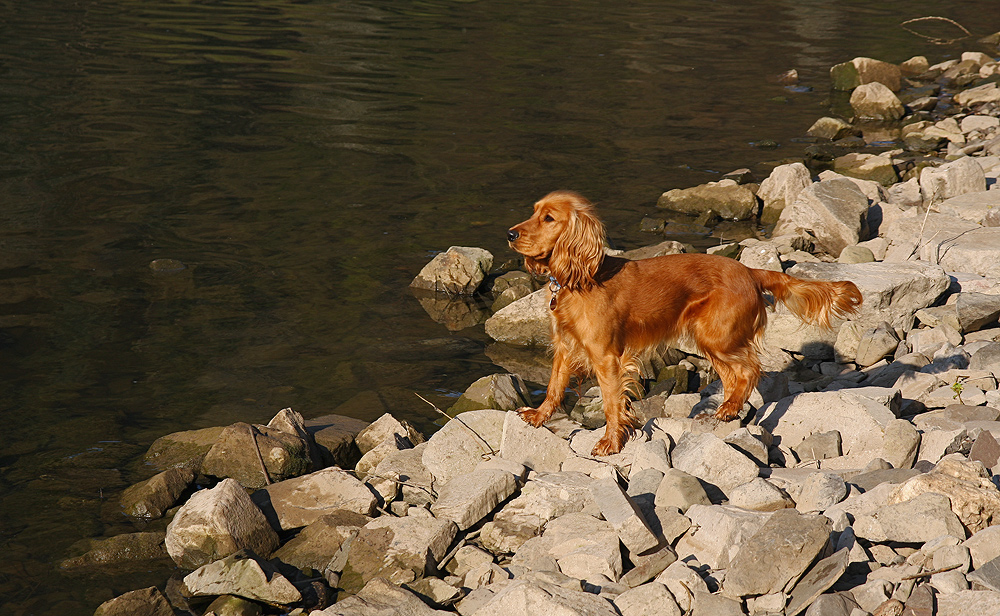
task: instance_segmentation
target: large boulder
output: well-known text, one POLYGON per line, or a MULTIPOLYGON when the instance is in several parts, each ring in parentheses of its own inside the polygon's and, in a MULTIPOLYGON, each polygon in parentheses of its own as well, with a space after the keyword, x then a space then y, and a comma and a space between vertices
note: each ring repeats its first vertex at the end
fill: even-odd
POLYGON ((770 174, 761 184, 757 194, 763 203, 761 218, 762 222, 769 223, 776 221, 786 206, 794 202, 802 190, 809 186, 812 182, 809 170, 801 163, 796 162, 775 167, 770 174))
POLYGON ((499 342, 520 346, 546 346, 550 344, 550 324, 549 289, 543 288, 502 308, 485 322, 485 333, 499 342))
POLYGON ((971 193, 980 193, 987 190, 985 175, 981 166, 973 159, 969 157, 964 157, 937 167, 925 167, 921 170, 919 181, 925 205, 931 206, 960 195, 971 193))
POLYGON ((434 475, 435 484, 441 485, 453 478, 466 473, 475 468, 482 461, 484 456, 500 450, 503 431, 507 413, 499 410, 486 409, 464 412, 450 420, 430 438, 422 454, 423 465, 434 475))
POLYGON ((275 428, 239 422, 226 428, 204 458, 201 469, 204 474, 220 478, 233 478, 247 488, 261 488, 270 481, 278 481, 304 474, 312 470, 314 465, 308 441, 300 435, 275 428))
POLYGON ((504 501, 514 493, 517 488, 517 482, 515 476, 509 472, 497 468, 480 467, 470 473, 454 477, 440 487, 438 498, 431 509, 436 518, 454 521, 459 530, 465 530, 477 523, 489 514, 499 503, 504 501))
POLYGON ((932 210, 943 214, 960 218, 979 225, 988 226, 997 226, 1000 222, 995 223, 994 221, 1000 221, 1000 190, 986 190, 984 191, 971 191, 948 198, 936 204, 932 210))
POLYGON ((623 566, 619 537, 611 523, 583 513, 569 513, 547 523, 542 535, 529 540, 519 548, 511 563, 533 569, 551 570, 551 564, 554 560, 560 571, 568 576, 584 580, 599 580, 602 576, 616 582, 621 575, 623 566))
POLYGON ((803 515, 792 509, 783 509, 774 513, 757 532, 747 540, 731 562, 725 579, 724 594, 734 597, 755 596, 782 592, 790 582, 797 580, 829 544, 832 522, 823 515, 803 515))
POLYGON ((278 537, 263 514, 257 507, 240 484, 235 479, 225 479, 214 488, 197 492, 180 508, 167 528, 165 542, 169 555, 179 566, 193 569, 246 548, 264 557, 269 556, 279 545, 278 537))
POLYGON ((390 615, 423 616, 448 616, 454 613, 450 611, 436 610, 430 607, 415 594, 382 578, 373 578, 357 594, 350 596, 323 610, 311 612, 313 616, 386 616, 390 615))
POLYGON ((520 376, 513 374, 491 374, 483 377, 474 382, 459 398, 453 406, 448 409, 448 413, 453 416, 466 411, 483 409, 512 410, 531 405, 530 391, 520 376))
POLYGON ((283 544, 272 556, 280 561, 302 569, 310 568, 322 573, 330 563, 332 557, 348 539, 352 539, 362 527, 369 522, 370 518, 354 512, 338 510, 321 517, 301 530, 296 536, 283 544))
POLYGON ((493 254, 481 248, 452 246, 445 252, 439 254, 421 270, 410 286, 414 288, 454 295, 469 295, 474 294, 493 265, 493 254))
POLYGON ((868 230, 866 217, 869 203, 867 198, 852 180, 838 178, 831 180, 814 183, 802 190, 794 202, 783 209, 773 232, 775 236, 786 234, 807 234, 816 238, 816 243, 831 255, 839 255, 843 248, 867 238, 868 230))
POLYGON ((685 189, 674 189, 663 193, 657 202, 657 207, 685 213, 700 214, 710 210, 715 212, 724 219, 733 220, 746 220, 754 217, 757 212, 757 199, 750 186, 738 184, 732 180, 722 180, 685 189))
POLYGON ((540 534, 546 523, 551 520, 570 513, 584 512, 596 515, 601 511, 595 502, 590 488, 594 481, 591 477, 578 472, 560 472, 552 473, 541 472, 533 474, 532 479, 526 483, 517 497, 509 502, 482 527, 481 536, 483 545, 492 552, 500 554, 512 553, 526 541, 540 534))
POLYGON ((883 449, 886 431, 896 418, 894 412, 881 401, 891 396, 894 390, 876 390, 885 392, 886 396, 867 395, 857 390, 848 389, 839 391, 804 393, 795 395, 767 405, 762 409, 759 424, 780 440, 781 446, 793 448, 811 435, 835 430, 841 433, 843 457, 826 459, 826 464, 841 468, 861 468, 876 459, 884 456, 883 449))
POLYGON ((696 504, 691 506, 686 513, 692 524, 690 530, 677 541, 676 550, 681 560, 686 560, 686 555, 694 555, 700 563, 707 565, 714 570, 727 569, 746 541, 756 533, 773 513, 750 511, 727 505, 719 505, 709 506, 696 504))
POLYGON ((939 461, 932 471, 914 477, 901 484, 889 500, 890 504, 904 502, 926 492, 934 492, 947 495, 950 500, 951 508, 971 534, 975 533, 1000 522, 1000 492, 991 480, 991 473, 979 462, 965 460, 960 454, 952 454, 939 461))
POLYGON ((560 614, 582 616, 617 616, 618 612, 608 600, 593 594, 548 583, 525 580, 516 580, 507 585, 483 606, 474 613, 478 616, 512 616, 522 614, 560 614))
POLYGON ((759 472, 757 464, 747 456, 712 433, 697 434, 692 432, 685 432, 681 437, 671 455, 673 467, 696 477, 709 484, 716 486, 725 493, 756 478, 759 472))
POLYGON ((383 577, 394 583, 407 583, 423 577, 442 560, 457 532, 457 527, 452 521, 423 517, 396 517, 384 516, 371 521, 362 528, 351 544, 344 581, 348 579, 348 572, 358 575, 364 585, 376 577, 383 577))
POLYGON ((950 286, 950 278, 940 266, 922 263, 873 263, 851 264, 819 263, 800 263, 787 270, 788 274, 802 278, 816 280, 849 280, 857 285, 863 296, 860 314, 852 320, 864 328, 878 328, 884 320, 893 327, 908 330, 912 327, 912 315, 917 310, 932 305, 950 286))
POLYGON ((173 616, 175 613, 166 597, 155 587, 150 587, 143 589, 130 591, 103 603, 96 609, 94 616, 173 616))
POLYGON ((190 487, 194 480, 195 473, 190 468, 171 468, 154 476, 150 479, 132 486, 124 491, 121 496, 121 504, 125 513, 131 517, 146 519, 157 519, 163 516, 168 509, 174 506, 183 493, 190 487))
POLYGON ((374 513, 378 501, 367 485, 348 473, 336 468, 328 468, 307 475, 268 485, 253 494, 252 499, 264 513, 269 515, 282 530, 289 530, 309 525, 321 517, 341 509, 368 516, 374 513))
POLYGON ((880 83, 875 82, 858 86, 851 94, 850 104, 857 118, 876 120, 897 120, 905 114, 905 110, 902 104, 891 89, 880 83))
POLYGON ((831 67, 830 72, 833 89, 837 90, 850 91, 863 84, 876 83, 881 83, 893 92, 898 91, 901 86, 901 70, 897 65, 865 57, 857 57, 852 60, 831 67))
POLYGON ((201 429, 177 432, 165 435, 155 440, 144 457, 144 463, 158 471, 162 471, 176 467, 183 467, 198 471, 205 456, 214 445, 225 428, 220 426, 215 426, 201 429))
POLYGON ((206 564, 184 577, 184 586, 193 597, 232 595, 271 604, 287 605, 302 601, 302 596, 298 589, 271 564, 262 560, 251 552, 242 551, 213 562, 206 564))

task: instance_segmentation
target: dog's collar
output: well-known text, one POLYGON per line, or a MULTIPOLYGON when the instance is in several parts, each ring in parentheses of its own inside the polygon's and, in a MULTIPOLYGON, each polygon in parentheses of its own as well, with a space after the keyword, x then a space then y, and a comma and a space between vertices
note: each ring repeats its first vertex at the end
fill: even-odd
POLYGON ((551 295, 549 307, 553 311, 555 310, 557 303, 557 296, 559 292, 562 288, 562 286, 554 276, 550 275, 549 278, 549 288, 551 295))

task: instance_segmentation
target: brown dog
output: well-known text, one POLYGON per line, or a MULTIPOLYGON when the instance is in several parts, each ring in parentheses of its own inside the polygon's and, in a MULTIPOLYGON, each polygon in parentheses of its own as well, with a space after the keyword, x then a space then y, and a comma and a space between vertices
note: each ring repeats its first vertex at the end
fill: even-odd
POLYGON ((552 319, 553 369, 544 402, 537 409, 519 408, 520 417, 533 426, 541 426, 561 404, 572 374, 580 372, 595 373, 601 390, 607 423, 605 433, 593 449, 594 456, 618 453, 638 423, 629 410, 628 390, 634 383, 635 356, 645 348, 678 339, 691 339, 712 364, 723 382, 725 397, 714 416, 726 422, 736 417, 758 382, 761 372, 758 350, 767 320, 765 292, 784 304, 803 321, 829 327, 831 315, 841 317, 856 312, 863 298, 853 282, 804 281, 779 272, 748 268, 733 259, 713 255, 679 254, 634 261, 604 255, 605 232, 589 201, 572 191, 554 191, 536 203, 532 217, 508 230, 509 245, 524 257, 527 269, 533 273, 549 275, 552 319))

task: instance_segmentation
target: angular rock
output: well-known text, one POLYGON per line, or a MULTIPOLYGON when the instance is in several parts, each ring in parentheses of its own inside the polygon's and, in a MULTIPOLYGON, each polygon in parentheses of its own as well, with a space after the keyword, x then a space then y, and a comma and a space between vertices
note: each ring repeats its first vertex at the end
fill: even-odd
POLYGON ((753 191, 748 185, 740 185, 731 180, 723 180, 685 189, 674 189, 663 193, 657 201, 657 207, 682 212, 700 214, 711 209, 723 218, 730 220, 745 220, 757 215, 757 202, 753 191))
POLYGON ((296 603, 302 600, 302 595, 292 583, 267 562, 261 560, 251 552, 241 551, 205 565, 184 577, 184 585, 193 597, 206 596, 233 595, 267 603, 285 605, 296 603))
POLYGON ((850 280, 857 285, 863 296, 863 302, 858 316, 852 319, 861 326, 875 328, 886 322, 894 328, 910 330, 913 313, 934 303, 949 288, 950 280, 941 266, 913 262, 891 264, 883 263, 848 264, 818 263, 800 263, 788 269, 787 273, 797 277, 816 280, 850 280))
POLYGON ((834 161, 834 170, 838 173, 857 179, 874 181, 886 187, 893 186, 899 179, 890 157, 861 153, 849 153, 843 156, 837 157, 834 161))
POLYGON ((948 497, 934 492, 925 492, 911 499, 881 508, 873 515, 858 516, 855 520, 853 527, 857 536, 875 542, 895 541, 907 543, 922 543, 946 534, 965 539, 965 531, 960 520, 952 511, 948 497))
POLYGON ((765 406, 761 412, 759 424, 780 439, 785 447, 795 447, 811 434, 836 430, 841 432, 844 462, 861 468, 882 455, 882 447, 886 429, 896 418, 895 414, 886 406, 854 390, 843 390, 830 392, 802 393, 765 406))
POLYGON ((286 563, 302 569, 310 568, 322 573, 330 563, 332 557, 348 539, 352 539, 360 529, 370 521, 369 517, 350 511, 338 510, 319 518, 304 528, 293 538, 282 545, 272 556, 286 563))
POLYGON ((508 503, 488 522, 483 525, 481 537, 484 546, 495 553, 512 553, 526 541, 540 534, 547 521, 567 514, 585 511, 597 514, 599 509, 594 501, 590 488, 594 480, 586 475, 574 472, 538 473, 524 485, 519 496, 508 503))
POLYGON ((816 238, 816 243, 830 254, 837 255, 848 245, 853 245, 866 238, 868 232, 866 217, 868 209, 868 199, 852 181, 847 179, 835 179, 811 184, 802 190, 794 202, 784 208, 773 231, 773 235, 806 233, 816 238))
POLYGON ((235 479, 225 479, 214 488, 197 492, 182 506, 167 527, 165 542, 170 557, 181 567, 193 569, 247 548, 265 557, 269 556, 279 545, 278 538, 261 512, 235 479))
POLYGON ((508 411, 504 419, 500 447, 501 457, 519 463, 530 469, 537 471, 555 472, 560 470, 563 461, 572 455, 569 443, 544 427, 536 428, 527 424, 515 411, 508 411))
POLYGON ((411 505, 422 506, 430 504, 434 499, 434 477, 423 462, 423 454, 429 443, 422 443, 413 448, 390 453, 375 467, 374 472, 367 477, 366 481, 373 485, 381 481, 396 483, 402 495, 403 501, 411 505))
MULTIPOLYGON (((830 556, 816 563, 798 582, 791 591, 791 595, 784 612, 789 616, 795 616, 808 606, 810 616, 817 616, 828 614, 824 607, 817 609, 811 607, 826 598, 841 597, 840 595, 821 595, 829 588, 843 575, 849 565, 849 553, 848 549, 843 549, 830 556)), ((849 616, 850 612, 848 605, 857 603, 849 600, 842 603, 845 609, 845 616, 849 616)), ((831 614, 838 613, 831 610, 831 614)))
POLYGON ((144 457, 144 462, 159 472, 175 467, 189 468, 196 471, 200 468, 203 459, 225 429, 220 426, 180 432, 169 434, 156 439, 150 447, 144 457))
POLYGON ((937 167, 926 167, 921 170, 919 181, 926 205, 931 206, 961 195, 969 193, 983 193, 986 189, 986 180, 982 167, 969 157, 964 157, 937 167))
POLYGON ((920 434, 908 420, 898 419, 886 425, 884 433, 884 440, 881 457, 891 464, 893 468, 902 469, 912 468, 917 456, 920 444, 920 434))
POLYGON ((794 502, 783 491, 766 480, 759 477, 747 483, 732 489, 728 495, 730 505, 744 509, 765 512, 774 511, 795 506, 794 502))
POLYGON ((457 476, 465 473, 474 468, 483 460, 483 456, 500 450, 504 425, 507 413, 497 410, 479 410, 463 413, 450 420, 430 438, 422 456, 423 463, 434 477, 437 484, 442 484, 457 476))
POLYGON ((649 584, 644 584, 623 593, 614 599, 614 603, 622 616, 646 616, 650 614, 655 614, 663 616, 683 616, 680 608, 672 595, 665 585, 656 582, 649 584))
POLYGON ((932 210, 942 214, 956 217, 979 225, 990 226, 991 214, 1000 211, 1000 195, 993 191, 971 191, 970 189, 978 186, 978 177, 970 167, 968 174, 975 176, 965 188, 968 192, 945 199, 934 206, 932 210))
POLYGON ((226 428, 204 458, 201 469, 204 474, 215 477, 236 479, 241 485, 251 489, 263 487, 270 481, 279 481, 311 472, 314 466, 308 441, 300 436, 280 429, 238 422, 226 428), (265 468, 260 468, 262 459, 265 468))
POLYGON ((970 362, 969 368, 973 370, 989 370, 1000 379, 1000 341, 985 345, 974 353, 973 352, 970 362))
POLYGON ((591 483, 591 491, 597 504, 606 520, 612 525, 624 545, 628 548, 631 553, 640 554, 659 546, 659 540, 650 528, 640 509, 628 496, 614 479, 605 479, 591 483))
POLYGON ((864 119, 893 121, 901 118, 905 113, 904 107, 891 89, 879 83, 870 83, 858 86, 851 94, 850 103, 856 117, 864 119))
POLYGON ((366 454, 380 445, 388 439, 392 439, 403 442, 397 449, 410 448, 424 441, 424 436, 404 420, 399 420, 389 413, 385 413, 358 433, 355 437, 355 441, 361 453, 366 454))
POLYGON ((842 501, 847 495, 848 490, 843 478, 836 474, 816 472, 810 474, 802 484, 802 488, 797 496, 796 507, 799 511, 806 513, 821 512, 842 501))
POLYGON ((857 57, 850 61, 835 65, 830 70, 832 86, 835 90, 850 91, 863 84, 878 83, 882 84, 894 92, 899 90, 901 85, 901 70, 897 65, 865 57, 857 57))
POLYGON ((799 579, 814 560, 829 545, 832 522, 823 515, 803 515, 793 509, 783 509, 775 512, 754 535, 748 538, 731 562, 727 572, 723 592, 730 597, 743 597, 782 592, 789 583, 799 579))
POLYGON ((353 418, 335 414, 330 414, 304 421, 305 427, 311 436, 318 449, 323 460, 323 466, 337 465, 342 468, 353 468, 361 454, 355 442, 355 438, 364 428, 368 426, 368 422, 353 418))
POLYGON ((391 614, 411 616, 446 616, 454 613, 449 611, 436 610, 426 605, 421 599, 411 592, 381 578, 374 578, 363 587, 356 595, 348 597, 321 611, 313 611, 310 616, 385 616, 391 614))
POLYGON ((77 569, 91 569, 95 567, 113 567, 136 568, 140 562, 170 558, 164 546, 164 532, 139 532, 117 535, 103 539, 91 539, 86 542, 87 551, 79 556, 68 558, 59 563, 60 569, 68 570, 77 569))
POLYGON ((283 531, 306 526, 324 516, 339 510, 346 510, 366 516, 374 514, 377 503, 376 497, 368 487, 351 474, 336 468, 328 468, 310 474, 266 486, 252 495, 253 502, 267 515, 273 519, 283 531))
POLYGON ((492 374, 479 379, 469 387, 452 407, 448 409, 448 414, 452 416, 471 410, 492 409, 507 411, 531 405, 530 391, 520 376, 513 374, 492 374))
POLYGON ((857 350, 853 359, 860 366, 870 366, 888 356, 892 356, 898 347, 900 340, 894 329, 887 323, 883 322, 877 328, 865 330, 859 338, 857 350))
POLYGON ((524 580, 516 580, 503 588, 487 603, 474 613, 478 616, 510 616, 514 614, 572 614, 578 616, 618 616, 617 612, 611 603, 596 595, 576 590, 572 590, 555 585, 524 580))
POLYGON ((619 537, 610 523, 583 513, 572 513, 560 517, 547 524, 542 535, 525 542, 513 557, 512 564, 525 566, 530 569, 551 568, 548 563, 554 560, 561 572, 571 577, 584 580, 598 580, 602 576, 613 581, 618 580, 622 572, 622 565, 619 537))
POLYGON ((961 454, 952 454, 940 460, 930 472, 915 476, 899 486, 896 492, 890 499, 890 503, 902 503, 925 493, 937 493, 947 495, 950 500, 950 508, 970 533, 975 533, 1000 521, 1000 492, 990 479, 991 475, 980 463, 967 461, 961 454))
POLYGON ((738 486, 747 483, 758 476, 758 465, 746 456, 713 434, 708 433, 696 434, 688 432, 683 435, 672 452, 672 460, 674 467, 717 487, 726 493, 738 486))
POLYGON ((496 341, 518 346, 546 346, 550 344, 550 292, 547 287, 515 301, 498 311, 485 322, 485 333, 496 341))
POLYGON ((676 549, 681 557, 692 553, 700 563, 707 564, 713 569, 726 569, 741 548, 744 542, 761 528, 772 513, 753 512, 729 506, 715 506, 693 505, 686 512, 692 523, 692 528, 677 542, 676 549))
POLYGON ((162 472, 145 481, 132 486, 124 491, 121 496, 121 503, 125 514, 131 517, 147 519, 157 519, 163 516, 168 509, 174 506, 179 498, 193 483, 195 474, 190 468, 173 468, 162 472))
MULTIPOLYGON (((822 117, 814 122, 814 123, 807 131, 808 136, 834 141, 848 136, 853 132, 854 128, 851 124, 839 118, 827 117, 822 117)), ((763 183, 760 189, 763 190, 763 183)))
POLYGON ((777 249, 772 243, 757 240, 752 238, 748 238, 739 242, 743 247, 738 259, 740 263, 750 268, 757 269, 763 269, 773 271, 783 271, 779 254, 777 249))
POLYGON ((364 584, 377 577, 384 577, 392 583, 407 583, 422 577, 443 558, 457 532, 457 526, 449 520, 409 516, 398 518, 384 516, 371 521, 360 530, 351 544, 345 575, 349 571, 358 575, 364 584))
POLYGON ((684 513, 693 505, 711 505, 711 501, 697 477, 674 467, 663 474, 663 479, 655 491, 655 507, 675 507, 684 513))
POLYGON ((842 438, 840 432, 835 430, 825 432, 813 433, 806 437, 798 444, 790 447, 800 461, 821 460, 843 456, 842 445, 842 438))
POLYGON ((471 473, 452 478, 440 488, 438 499, 432 506, 431 510, 437 518, 451 520, 457 525, 459 530, 465 530, 477 523, 489 514, 500 503, 514 493, 517 488, 517 482, 514 475, 504 470, 485 468, 478 468, 471 473))
POLYGON ((757 195, 763 202, 761 217, 762 222, 770 223, 777 220, 782 210, 796 200, 800 192, 812 183, 809 171, 802 163, 792 163, 777 166, 761 184, 757 195))
POLYGON ((144 589, 130 591, 103 603, 95 611, 94 616, 173 616, 174 612, 169 602, 155 586, 144 589))
POLYGON ((411 283, 410 287, 454 295, 469 295, 474 294, 493 265, 493 256, 490 252, 480 248, 453 246, 446 251, 435 256, 433 260, 426 265, 411 283))
POLYGON ((1000 613, 1000 592, 989 590, 964 590, 954 593, 938 595, 936 616, 995 616, 1000 613))

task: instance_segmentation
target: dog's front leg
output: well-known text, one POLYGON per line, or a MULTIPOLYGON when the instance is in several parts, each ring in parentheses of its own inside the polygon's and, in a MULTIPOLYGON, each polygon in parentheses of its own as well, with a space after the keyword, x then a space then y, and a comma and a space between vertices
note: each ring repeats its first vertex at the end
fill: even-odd
POLYGON ((541 427, 562 404, 568 384, 572 375, 572 371, 565 350, 558 344, 554 353, 552 371, 547 389, 545 400, 537 409, 522 407, 517 411, 523 420, 536 427, 541 427))

